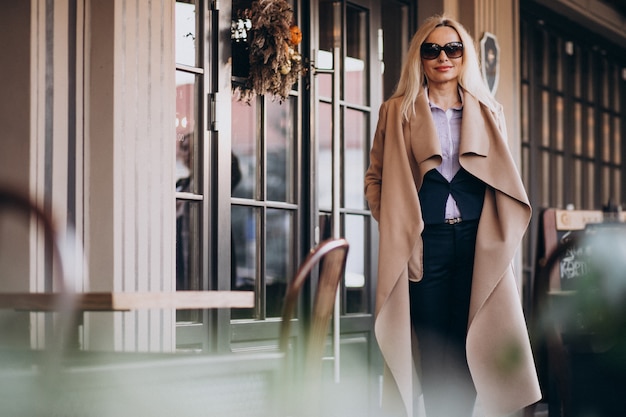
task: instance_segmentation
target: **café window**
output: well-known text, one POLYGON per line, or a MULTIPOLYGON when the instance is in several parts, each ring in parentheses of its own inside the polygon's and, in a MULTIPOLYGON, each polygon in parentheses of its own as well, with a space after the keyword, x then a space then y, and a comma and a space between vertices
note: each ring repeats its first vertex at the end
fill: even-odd
POLYGON ((366 278, 367 262, 367 219, 368 213, 363 194, 364 176, 368 162, 371 114, 369 81, 371 76, 369 66, 371 45, 369 41, 370 27, 370 12, 367 8, 346 2, 320 1, 320 15, 329 17, 320 20, 320 48, 317 59, 317 66, 323 69, 334 69, 339 71, 339 95, 335 96, 333 90, 333 74, 321 73, 317 75, 318 120, 317 125, 318 142, 317 177, 317 203, 319 208, 322 239, 331 236, 332 212, 339 213, 340 234, 350 242, 350 249, 347 260, 345 278, 342 284, 342 314, 357 314, 370 312, 369 283, 366 278), (339 199, 333 202, 333 176, 339 176, 339 199), (341 45, 340 62, 334 63, 334 45, 341 45), (341 169, 337 173, 332 170, 333 158, 340 158, 341 169), (339 131, 334 131, 334 109, 338 107, 339 131), (339 141, 339 155, 335 155, 334 141, 339 141), (338 210, 333 210, 333 204, 339 205, 338 210), (343 34, 341 39, 334 38, 339 34, 343 34))
MULTIPOLYGON (((203 12, 202 2, 191 0, 184 0, 175 2, 176 102, 176 127, 175 148, 176 226, 176 287, 177 291, 207 289, 206 272, 202 270, 202 231, 206 221, 204 217, 206 198, 206 181, 203 176, 204 128, 202 119, 203 107, 202 100, 204 88, 205 70, 202 36, 204 30, 201 23, 203 12)), ((177 314, 177 321, 200 321, 200 316, 198 312, 179 310, 177 314)))
MULTIPOLYGON (((609 205, 621 205, 625 204, 623 152, 620 139, 624 136, 624 114, 626 50, 583 28, 563 24, 563 19, 544 10, 526 6, 523 10, 521 22, 521 105, 522 165, 523 178, 534 208, 573 208, 581 210, 599 210, 609 205)), ((533 253, 531 239, 526 238, 526 255, 533 253)), ((531 231, 537 229, 531 225, 531 231)))
POLYGON ((622 150, 620 140, 622 136, 624 119, 622 108, 624 86, 623 71, 623 54, 599 39, 569 36, 544 21, 529 16, 522 20, 522 142, 525 179, 535 206, 564 208, 571 204, 577 209, 600 209, 611 200, 618 204, 623 203, 622 164, 622 150))
MULTIPOLYGON (((261 320, 280 317, 287 283, 295 273, 299 257, 300 221, 298 186, 300 125, 298 115, 299 85, 295 82, 286 98, 270 94, 254 94, 252 99, 241 95, 249 73, 248 51, 249 39, 244 41, 239 35, 232 40, 233 54, 233 83, 231 131, 232 168, 231 177, 231 288, 235 290, 253 290, 256 295, 255 308, 247 310, 232 310, 231 315, 233 319, 252 319, 261 320)), ((233 1, 232 14, 233 23, 246 19, 252 1, 233 1)), ((290 1, 294 18, 289 24, 296 24, 296 5, 290 1)))

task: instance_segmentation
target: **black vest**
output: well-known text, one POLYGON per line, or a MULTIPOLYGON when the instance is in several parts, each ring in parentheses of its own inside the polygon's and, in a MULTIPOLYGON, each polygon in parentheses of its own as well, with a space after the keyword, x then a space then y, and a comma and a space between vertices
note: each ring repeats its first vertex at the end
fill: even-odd
POLYGON ((425 174, 422 186, 419 191, 419 197, 421 205, 423 219, 425 224, 435 224, 444 222, 445 208, 447 199, 450 193, 456 202, 461 214, 462 220, 475 220, 479 218, 481 213, 484 199, 485 187, 485 183, 462 168, 455 175, 450 183, 445 179, 438 170, 432 169, 425 174))

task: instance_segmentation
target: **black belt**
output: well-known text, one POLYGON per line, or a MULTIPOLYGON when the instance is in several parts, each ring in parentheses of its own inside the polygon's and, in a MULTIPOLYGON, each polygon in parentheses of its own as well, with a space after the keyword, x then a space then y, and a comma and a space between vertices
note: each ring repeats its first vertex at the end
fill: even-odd
POLYGON ((445 224, 454 225, 462 222, 462 218, 461 217, 457 217, 455 218, 445 219, 444 222, 445 224))

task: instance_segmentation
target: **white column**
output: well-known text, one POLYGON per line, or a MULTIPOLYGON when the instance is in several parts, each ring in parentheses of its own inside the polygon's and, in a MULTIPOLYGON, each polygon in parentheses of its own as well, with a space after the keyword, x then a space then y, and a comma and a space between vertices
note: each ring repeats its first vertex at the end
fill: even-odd
MULTIPOLYGON (((173 0, 161 0, 149 2, 138 0, 92 0, 87 3, 86 31, 88 39, 86 61, 86 113, 85 232, 90 275, 88 286, 91 291, 170 291, 175 289, 175 214, 174 181, 175 96, 173 34, 173 0)), ((94 313, 89 315, 86 339, 89 347, 121 350, 158 351, 174 349, 174 312, 155 310, 123 313, 94 313)))

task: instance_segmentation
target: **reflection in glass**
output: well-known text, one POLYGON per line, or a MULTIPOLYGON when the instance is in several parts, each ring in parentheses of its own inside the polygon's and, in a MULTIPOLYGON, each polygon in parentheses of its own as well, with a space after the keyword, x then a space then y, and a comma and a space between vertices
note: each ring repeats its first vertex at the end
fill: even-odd
POLYGON ((196 35, 197 31, 196 26, 196 8, 195 1, 191 0, 185 1, 177 1, 175 11, 175 41, 176 63, 192 66, 196 66, 198 51, 197 44, 198 38, 196 35))
POLYGON ((195 139, 197 112, 198 81, 195 75, 180 71, 176 71, 176 118, 175 122, 176 130, 176 168, 175 175, 176 191, 181 192, 197 192, 198 185, 196 180, 199 167, 196 159, 197 153, 197 145, 195 139))
MULTIPOLYGON (((618 113, 620 112, 621 98, 622 97, 621 90, 617 88, 612 88, 613 94, 613 109, 618 113)), ((616 65, 614 67, 613 86, 618 86, 622 79, 622 74, 626 75, 621 71, 625 71, 625 70, 616 65)))
POLYGON ((356 8, 348 4, 346 8, 346 56, 344 64, 345 80, 344 97, 347 102, 366 105, 368 95, 367 72, 367 68, 365 64, 368 60, 367 56, 368 52, 368 45, 367 38, 369 31, 367 25, 368 19, 367 12, 356 8))
POLYGON ((541 137, 542 141, 541 144, 546 147, 550 147, 550 96, 548 91, 542 91, 542 124, 541 137))
POLYGON ((369 151, 366 147, 366 139, 367 134, 366 121, 367 123, 366 114, 360 111, 350 109, 346 109, 345 113, 344 134, 345 141, 344 160, 344 204, 346 208, 361 209, 365 208, 365 201, 363 195, 363 189, 359 185, 364 183, 366 153, 369 151))
MULTIPOLYGON (((196 97, 198 97, 198 80, 195 75, 181 71, 176 71, 176 114, 175 127, 176 131, 175 144, 176 153, 175 178, 175 192, 180 193, 186 193, 197 194, 199 186, 197 179, 199 178, 198 147, 196 136, 197 127, 196 123, 198 111, 196 97)), ((198 253, 200 253, 199 246, 200 216, 200 202, 195 200, 188 200, 184 194, 177 194, 176 205, 176 290, 201 290, 198 253)), ((198 315, 188 311, 181 311, 177 313, 177 320, 191 320, 198 315)))
POLYGON ((544 87, 550 85, 550 76, 552 72, 550 67, 551 57, 551 52, 549 46, 549 36, 546 32, 541 32, 537 38, 536 41, 540 43, 536 46, 535 50, 541 51, 542 55, 541 63, 542 63, 541 79, 541 83, 544 87))
MULTIPOLYGON (((184 71, 182 65, 195 68, 200 64, 198 42, 198 11, 194 0, 185 0, 175 2, 175 61, 179 65, 175 73, 176 90, 175 153, 176 229, 176 290, 204 290, 200 271, 201 257, 202 204, 200 195, 201 183, 198 132, 200 128, 198 124, 199 104, 198 99, 201 95, 201 75, 184 71)), ((202 316, 200 310, 176 310, 176 321, 199 322, 202 316)))
POLYGON ((323 103, 319 103, 318 110, 319 118, 318 141, 319 146, 318 153, 318 167, 317 171, 318 189, 318 201, 319 207, 330 210, 332 202, 332 108, 330 104, 323 103))
POLYGON ((563 97, 557 96, 555 99, 555 113, 554 117, 556 126, 555 127, 555 148, 558 150, 563 150, 564 142, 564 134, 563 136, 564 128, 564 120, 565 116, 564 101, 563 97))
POLYGON ((555 170, 555 183, 554 185, 555 189, 553 193, 555 201, 553 201, 553 207, 564 207, 563 201, 564 193, 564 187, 563 180, 564 182, 563 160, 563 156, 558 154, 554 155, 555 163, 554 172, 555 170))
POLYGON ((583 183, 582 179, 583 175, 582 163, 580 159, 576 159, 574 162, 574 179, 573 177, 574 183, 574 204, 576 208, 582 207, 582 189, 583 183))
POLYGON ((601 125, 602 133, 601 131, 602 145, 602 157, 603 162, 610 162, 611 160, 612 147, 611 146, 611 122, 610 115, 603 111, 601 125))
POLYGON ((602 167, 601 179, 602 177, 601 186, 601 201, 605 204, 613 197, 611 194, 611 169, 607 166, 602 167))
POLYGON ((236 197, 253 199, 258 195, 257 190, 257 142, 256 137, 257 121, 257 101, 253 100, 248 104, 238 101, 233 96, 232 105, 232 151, 238 162, 241 176, 241 180, 237 186, 232 192, 232 196, 236 197))
POLYGON ((621 121, 619 117, 614 117, 614 124, 613 131, 614 135, 613 144, 615 148, 613 154, 613 161, 616 165, 621 163, 621 121))
MULTIPOLYGON (((587 106, 587 133, 586 144, 587 156, 591 157, 595 157, 595 123, 594 108, 591 106, 587 106)), ((594 207, 593 206, 588 207, 594 207)))
POLYGON ((197 269, 197 257, 199 253, 200 209, 200 203, 195 201, 188 201, 177 199, 176 205, 176 290, 200 290, 200 286, 199 275, 197 269))
MULTIPOLYGON (((319 20, 319 50, 316 59, 316 67, 322 69, 333 69, 333 54, 332 54, 334 42, 334 12, 333 1, 323 0, 319 2, 319 15, 325 17, 319 20)), ((329 99, 332 95, 332 75, 321 73, 316 75, 316 81, 319 96, 329 99)))
POLYGON ((176 192, 190 192, 197 187, 192 181, 194 177, 192 167, 192 158, 195 141, 195 137, 194 132, 177 134, 176 145, 176 159, 175 182, 176 192))
MULTIPOLYGON (((231 289, 236 290, 247 290, 252 291, 256 288, 258 249, 257 241, 258 225, 258 210, 252 207, 238 206, 232 206, 231 213, 231 283, 231 289)), ((254 309, 232 309, 233 318, 253 318, 254 313, 254 309)))
POLYGON ((267 160, 267 200, 276 201, 293 203, 295 199, 294 183, 295 175, 293 170, 295 134, 295 97, 291 97, 283 103, 275 102, 266 102, 266 138, 267 160))
POLYGON ((283 301, 288 281, 295 273, 295 261, 297 258, 295 251, 294 238, 294 221, 293 214, 288 211, 276 209, 267 209, 267 216, 266 243, 266 263, 265 267, 266 279, 266 317, 279 317, 282 312, 283 301))
POLYGON ((578 46, 575 46, 574 55, 574 68, 572 72, 573 74, 574 94, 576 98, 581 98, 582 94, 583 78, 582 76, 583 72, 583 56, 582 52, 578 46))
POLYGON ((622 202, 621 183, 621 179, 622 177, 621 172, 619 168, 613 170, 613 191, 614 201, 618 202, 622 202))
POLYGON ((573 150, 576 155, 582 155, 583 144, 582 132, 583 130, 582 125, 583 123, 582 106, 580 103, 574 103, 574 113, 573 128, 574 132, 573 137, 573 150))
MULTIPOLYGON (((316 75, 318 95, 326 100, 330 100, 332 96, 332 74, 328 73, 321 73, 316 75)), ((332 70, 333 68, 333 56, 331 51, 326 51, 320 50, 317 55, 318 61, 317 59, 318 68, 332 70)))
POLYGON ((563 92, 563 68, 564 56, 563 51, 565 50, 565 46, 561 38, 555 38, 553 43, 550 45, 553 49, 551 55, 553 72, 557 91, 563 92))
POLYGON ((551 185, 550 181, 552 177, 550 174, 550 154, 547 152, 541 152, 541 164, 542 168, 541 175, 541 204, 545 207, 551 207, 552 205, 550 200, 551 194, 551 185))
MULTIPOLYGON (((596 66, 595 68, 596 60, 592 51, 586 54, 587 58, 587 80, 596 80, 597 75, 596 66)), ((586 82, 587 86, 587 99, 590 101, 596 101, 596 94, 594 82, 586 82)))
POLYGON ((350 244, 346 266, 345 280, 346 302, 345 309, 347 313, 363 313, 367 312, 367 292, 365 282, 364 266, 365 252, 365 217, 358 215, 345 215, 345 236, 350 244))
POLYGON ((595 166, 593 162, 588 162, 584 165, 586 165, 586 173, 585 177, 586 181, 585 187, 587 190, 587 199, 585 202, 585 207, 595 207, 595 189, 596 191, 595 184, 595 166))
POLYGON ((601 86, 601 93, 602 95, 601 100, 604 107, 610 107, 610 98, 611 94, 610 90, 611 76, 611 71, 610 66, 606 59, 602 59, 600 62, 600 68, 599 73, 601 74, 600 78, 601 86))

